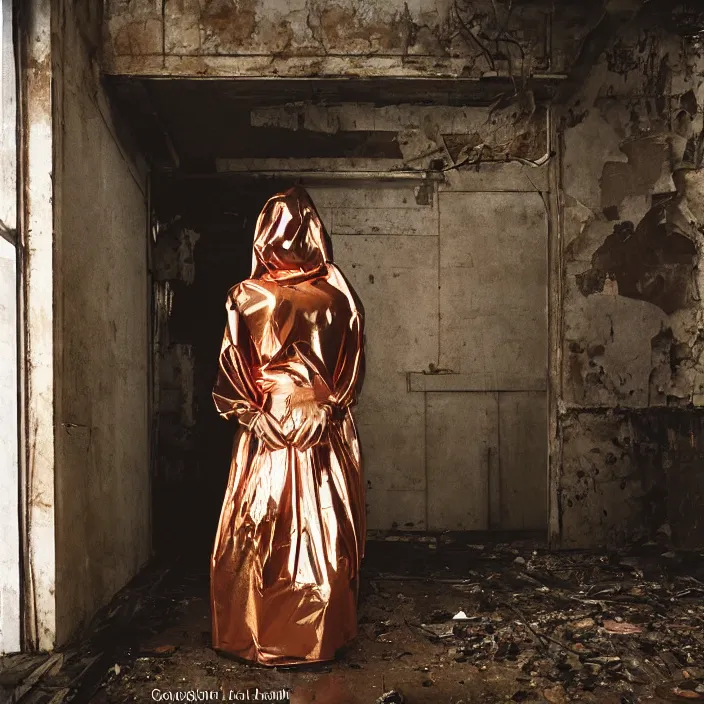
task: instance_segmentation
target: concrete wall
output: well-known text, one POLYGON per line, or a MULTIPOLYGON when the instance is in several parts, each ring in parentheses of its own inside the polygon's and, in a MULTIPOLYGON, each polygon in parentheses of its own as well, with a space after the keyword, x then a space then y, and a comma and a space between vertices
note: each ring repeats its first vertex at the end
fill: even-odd
POLYGON ((58 62, 55 148, 55 215, 56 397, 56 641, 63 642, 144 565, 150 553, 149 445, 148 440, 148 356, 147 213, 144 177, 115 136, 115 128, 89 49, 96 44, 99 25, 98 5, 65 2, 58 62))
POLYGON ((294 76, 313 77, 338 75, 359 76, 447 76, 473 80, 479 77, 513 76, 518 80, 530 75, 560 74, 571 64, 590 25, 601 17, 600 8, 585 8, 583 3, 574 3, 555 11, 553 2, 513 3, 484 0, 364 0, 309 1, 265 0, 241 0, 233 3, 223 0, 110 0, 106 2, 104 59, 109 73, 166 75, 294 76))
POLYGON ((558 426, 563 459, 557 479, 560 523, 554 527, 564 548, 618 543, 651 535, 666 522, 679 545, 704 545, 704 531, 701 524, 702 470, 694 468, 702 446, 700 407, 704 404, 704 381, 700 258, 703 241, 702 102, 704 98, 704 68, 700 41, 691 36, 702 23, 702 12, 680 5, 661 13, 646 13, 611 41, 563 112, 559 128, 562 142, 564 316, 563 320, 562 409, 558 426))

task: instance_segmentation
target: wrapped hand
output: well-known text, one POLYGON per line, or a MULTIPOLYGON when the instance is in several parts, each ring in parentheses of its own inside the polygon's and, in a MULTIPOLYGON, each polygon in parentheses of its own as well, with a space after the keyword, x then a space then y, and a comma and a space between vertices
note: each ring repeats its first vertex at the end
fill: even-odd
POLYGON ((327 414, 325 408, 316 403, 312 402, 296 407, 292 412, 293 428, 286 434, 286 441, 301 451, 305 451, 316 444, 320 441, 327 425, 327 414))
POLYGON ((266 447, 272 451, 283 449, 287 446, 287 441, 279 424, 278 421, 265 412, 259 412, 254 418, 250 426, 250 428, 266 447))

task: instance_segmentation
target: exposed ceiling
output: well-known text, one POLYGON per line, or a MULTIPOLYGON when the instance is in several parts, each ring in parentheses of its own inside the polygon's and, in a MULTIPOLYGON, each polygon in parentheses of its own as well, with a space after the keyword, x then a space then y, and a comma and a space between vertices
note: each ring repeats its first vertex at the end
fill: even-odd
MULTIPOLYGON (((469 105, 489 105, 514 94, 515 88, 509 80, 362 79, 358 80, 321 79, 313 80, 266 79, 165 79, 126 77, 105 77, 114 108, 128 128, 138 148, 156 168, 178 169, 184 172, 208 173, 214 171, 216 158, 327 157, 358 157, 395 158, 400 156, 395 132, 373 131, 336 132, 328 134, 300 129, 295 131, 273 127, 252 128, 249 113, 255 108, 301 102, 330 105, 348 102, 369 103, 377 106, 401 104, 458 106, 469 105)), ((560 84, 560 78, 531 79, 526 86, 538 102, 552 99, 560 84)))

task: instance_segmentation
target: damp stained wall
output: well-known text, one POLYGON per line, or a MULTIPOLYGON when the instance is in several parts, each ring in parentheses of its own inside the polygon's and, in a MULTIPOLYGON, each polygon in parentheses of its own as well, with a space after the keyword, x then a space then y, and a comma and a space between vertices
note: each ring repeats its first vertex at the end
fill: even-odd
POLYGON ((578 42, 596 13, 575 3, 556 14, 550 0, 511 4, 486 0, 363 0, 294 0, 110 0, 106 2, 104 55, 107 72, 118 74, 311 77, 325 75, 370 76, 439 76, 473 78, 484 76, 560 73, 571 63, 579 46, 578 42))
POLYGON ((55 294, 56 514, 56 643, 63 643, 115 594, 146 562, 150 553, 149 458, 148 445, 148 315, 145 177, 116 136, 116 127, 100 83, 94 56, 100 23, 99 3, 57 3, 64 18, 53 48, 55 64, 54 251, 55 294))
POLYGON ((704 173, 702 169, 704 76, 701 39, 702 13, 692 4, 678 4, 663 14, 643 12, 628 28, 612 38, 575 95, 560 111, 559 130, 562 148, 562 190, 561 198, 563 289, 561 396, 558 426, 561 461, 556 479, 559 514, 553 537, 563 547, 610 545, 653 537, 659 527, 684 548, 704 545, 701 507, 704 496, 701 414, 704 397, 702 276, 699 264, 702 246, 704 173))

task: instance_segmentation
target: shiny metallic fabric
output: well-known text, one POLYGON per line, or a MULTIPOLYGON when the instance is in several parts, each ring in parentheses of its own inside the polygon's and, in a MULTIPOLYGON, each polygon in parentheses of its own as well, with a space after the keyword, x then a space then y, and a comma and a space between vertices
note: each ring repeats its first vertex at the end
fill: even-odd
POLYGON ((351 410, 363 380, 363 306, 332 260, 324 227, 307 193, 298 187, 272 197, 265 205, 256 224, 251 277, 232 288, 227 301, 228 318, 213 397, 221 417, 238 419, 229 480, 211 561, 211 597, 214 648, 267 666, 333 659, 336 650, 356 636, 356 608, 359 569, 364 547, 365 509, 359 440, 351 410))

